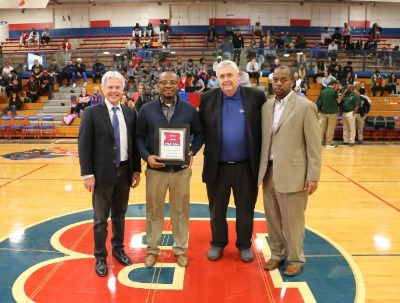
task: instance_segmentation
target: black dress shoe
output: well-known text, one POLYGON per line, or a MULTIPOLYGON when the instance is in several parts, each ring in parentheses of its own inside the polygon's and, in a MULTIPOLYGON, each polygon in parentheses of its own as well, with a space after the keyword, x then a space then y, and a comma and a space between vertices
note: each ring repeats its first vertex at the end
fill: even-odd
POLYGON ((105 259, 97 259, 96 262, 95 271, 98 276, 103 277, 107 275, 108 274, 108 270, 107 266, 106 261, 105 259))
POLYGON ((132 264, 132 263, 129 257, 124 251, 124 250, 117 251, 113 249, 112 252, 112 256, 117 259, 120 264, 127 266, 132 264))

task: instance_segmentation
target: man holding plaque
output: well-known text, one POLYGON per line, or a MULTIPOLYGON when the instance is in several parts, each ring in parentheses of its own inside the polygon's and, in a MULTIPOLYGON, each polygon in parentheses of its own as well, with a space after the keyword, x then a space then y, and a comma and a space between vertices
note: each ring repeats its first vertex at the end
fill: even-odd
POLYGON ((186 254, 188 239, 190 200, 190 182, 192 158, 200 149, 204 141, 203 127, 195 107, 189 103, 181 100, 177 94, 178 90, 178 78, 174 71, 166 71, 160 75, 158 83, 160 94, 159 98, 143 105, 139 112, 136 133, 136 141, 140 155, 147 162, 146 177, 146 228, 147 254, 145 260, 145 267, 152 267, 156 264, 159 252, 159 243, 162 235, 164 222, 165 199, 167 190, 169 190, 169 208, 174 242, 172 249, 176 257, 176 261, 179 266, 186 267, 190 264, 186 254), (193 140, 191 144, 189 138, 193 134, 193 140))
POLYGON ((261 147, 261 107, 266 101, 265 93, 257 89, 239 86, 239 69, 233 61, 225 60, 218 64, 216 73, 221 87, 202 94, 200 101, 200 115, 205 131, 205 144, 203 173, 202 177, 207 189, 209 203, 212 238, 208 258, 213 261, 220 258, 225 247, 229 243, 226 215, 230 197, 232 190, 236 207, 236 231, 237 235, 236 246, 239 250, 241 260, 250 263, 253 259, 253 253, 251 249, 253 226, 254 209, 258 193, 257 178, 261 147))

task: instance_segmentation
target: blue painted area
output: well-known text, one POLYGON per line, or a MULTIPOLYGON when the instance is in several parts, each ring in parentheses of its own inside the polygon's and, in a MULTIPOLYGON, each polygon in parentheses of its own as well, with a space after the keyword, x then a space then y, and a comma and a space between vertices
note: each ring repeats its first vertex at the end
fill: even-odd
POLYGON ((162 268, 155 267, 153 268, 140 268, 132 270, 128 275, 128 276, 131 281, 152 284, 150 283, 165 284, 172 284, 175 272, 175 268, 170 268, 166 267, 162 268))
MULTIPOLYGON (((0 243, 0 302, 14 302, 12 295, 12 287, 14 282, 24 271, 38 263, 63 256, 63 254, 50 245, 50 239, 54 233, 68 225, 83 221, 92 220, 92 209, 67 215, 41 223, 25 230, 23 234, 6 239, 0 243)), ((331 303, 335 302, 347 303, 354 302, 356 291, 356 286, 354 276, 346 260, 336 248, 319 236, 306 229, 305 250, 307 262, 302 272, 294 277, 287 277, 283 276, 284 265, 279 268, 285 282, 307 282, 317 302, 331 303)), ((150 283, 156 268, 151 269, 143 268, 131 272, 128 277, 134 281, 150 283)), ((203 218, 208 221, 209 215, 208 204, 191 204, 191 217, 196 218, 203 218)), ((145 204, 131 204, 128 209, 127 218, 145 218, 145 204)), ((158 283, 171 284, 174 273, 174 268, 163 268, 158 283)), ((235 218, 236 209, 229 206, 227 218, 235 218)), ((172 246, 174 240, 168 235, 163 235, 163 240, 166 240, 166 245, 172 246)), ((255 218, 264 218, 264 214, 256 211, 255 218)), ((167 203, 166 208, 166 216, 169 216, 169 208, 167 203)))

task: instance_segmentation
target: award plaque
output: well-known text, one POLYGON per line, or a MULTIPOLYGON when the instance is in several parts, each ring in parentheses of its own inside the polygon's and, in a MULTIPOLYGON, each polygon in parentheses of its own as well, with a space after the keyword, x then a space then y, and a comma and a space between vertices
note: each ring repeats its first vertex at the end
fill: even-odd
POLYGON ((190 124, 157 123, 155 126, 155 154, 161 158, 157 161, 164 163, 168 165, 189 165, 189 158, 188 154, 190 150, 189 148, 190 140, 190 124))

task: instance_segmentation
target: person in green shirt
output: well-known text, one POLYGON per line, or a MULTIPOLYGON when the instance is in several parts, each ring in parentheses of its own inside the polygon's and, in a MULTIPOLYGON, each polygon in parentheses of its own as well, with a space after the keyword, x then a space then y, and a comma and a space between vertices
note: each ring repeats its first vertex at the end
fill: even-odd
POLYGON ((359 108, 360 104, 360 98, 354 91, 354 85, 348 85, 345 92, 338 99, 339 103, 343 102, 343 113, 342 117, 343 129, 343 138, 344 144, 348 144, 352 148, 354 145, 356 132, 355 123, 355 118, 359 108))
POLYGON ((322 90, 320 95, 318 107, 320 112, 321 136, 322 144, 329 148, 334 148, 338 146, 333 141, 335 128, 337 120, 338 112, 338 93, 336 87, 336 80, 332 80, 326 89, 322 90))

